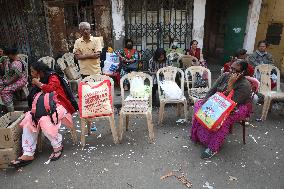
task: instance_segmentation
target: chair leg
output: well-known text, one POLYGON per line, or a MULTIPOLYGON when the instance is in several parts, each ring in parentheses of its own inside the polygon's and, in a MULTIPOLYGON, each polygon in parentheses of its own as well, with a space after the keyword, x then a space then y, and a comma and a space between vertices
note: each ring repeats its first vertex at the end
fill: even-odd
POLYGON ((112 134, 114 143, 117 144, 118 142, 117 129, 116 131, 115 124, 114 116, 113 114, 110 118, 109 116, 109 120, 112 134))
POLYGON ((246 136, 246 131, 245 120, 243 120, 242 119, 241 124, 243 128, 243 143, 245 146, 246 142, 245 138, 246 136))
POLYGON ((159 113, 158 124, 161 124, 162 112, 162 103, 160 101, 159 113))
POLYGON ((74 127, 73 126, 70 130, 71 137, 73 142, 73 144, 77 144, 78 141, 76 132, 76 128, 74 127))
POLYGON ((128 131, 129 125, 129 115, 126 115, 126 131, 128 131))
POLYGON ((187 100, 185 100, 184 103, 184 112, 185 120, 187 123, 188 119, 188 113, 187 100))
POLYGON ((177 103, 177 117, 180 117, 181 115, 181 104, 179 103, 177 103))
POLYGON ((270 105, 271 101, 271 98, 269 96, 265 96, 264 101, 262 112, 261 119, 262 121, 266 120, 270 105))
POLYGON ((92 121, 90 120, 86 120, 87 128, 88 129, 84 131, 87 132, 88 137, 91 133, 91 129, 90 131, 92 121))
MULTIPOLYGON (((229 129, 229 133, 232 134, 233 132, 233 125, 231 125, 229 129)), ((241 124, 242 124, 242 123, 241 122, 241 124)))
POLYGON ((153 127, 152 116, 151 112, 148 112, 146 115, 148 128, 149 134, 149 143, 153 143, 154 141, 154 132, 153 127))
POLYGON ((118 136, 119 134, 118 138, 119 142, 121 142, 123 137, 123 117, 124 117, 123 113, 120 112, 119 119, 119 121, 118 134, 119 132, 118 136))
POLYGON ((37 144, 38 146, 38 151, 41 152, 43 151, 43 143, 42 139, 43 141, 42 136, 42 131, 40 128, 39 132, 38 137, 37 141, 38 140, 37 144))
POLYGON ((85 119, 81 119, 81 144, 83 148, 85 147, 85 143, 86 143, 85 139, 85 135, 86 131, 87 121, 85 119))
POLYGON ((160 102, 160 115, 159 124, 162 124, 164 117, 164 111, 165 103, 164 102, 160 102))

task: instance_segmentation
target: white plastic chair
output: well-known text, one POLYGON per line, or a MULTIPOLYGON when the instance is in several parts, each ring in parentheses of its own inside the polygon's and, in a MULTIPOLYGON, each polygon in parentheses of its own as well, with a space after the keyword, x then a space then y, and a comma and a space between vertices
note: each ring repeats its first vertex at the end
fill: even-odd
POLYGON ((168 66, 169 67, 165 67, 158 70, 156 74, 157 78, 158 86, 158 90, 160 102, 159 117, 159 124, 161 124, 163 120, 164 116, 164 108, 167 103, 177 104, 177 115, 180 116, 180 104, 183 104, 184 106, 184 114, 186 122, 188 120, 187 115, 187 101, 185 96, 184 95, 184 72, 179 68, 168 66), (165 96, 162 92, 161 87, 161 78, 160 76, 162 75, 164 79, 164 81, 171 81, 175 82, 176 77, 179 73, 180 77, 181 87, 182 92, 182 96, 181 98, 176 100, 168 99, 165 96))

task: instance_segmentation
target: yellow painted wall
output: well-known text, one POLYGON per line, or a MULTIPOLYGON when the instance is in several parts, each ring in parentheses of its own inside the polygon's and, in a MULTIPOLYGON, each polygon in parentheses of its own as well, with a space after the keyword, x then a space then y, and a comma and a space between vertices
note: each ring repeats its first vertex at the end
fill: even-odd
MULTIPOLYGON (((256 49, 258 41, 263 40, 266 38, 266 34, 267 30, 269 24, 274 23, 283 23, 284 26, 284 0, 263 0, 259 19, 259 25, 258 25, 256 38, 255 47, 256 49)), ((284 61, 283 63, 284 55, 284 27, 281 40, 279 45, 270 45, 268 49, 268 51, 272 54, 275 61, 275 65, 280 69, 282 74, 284 74, 284 61)))

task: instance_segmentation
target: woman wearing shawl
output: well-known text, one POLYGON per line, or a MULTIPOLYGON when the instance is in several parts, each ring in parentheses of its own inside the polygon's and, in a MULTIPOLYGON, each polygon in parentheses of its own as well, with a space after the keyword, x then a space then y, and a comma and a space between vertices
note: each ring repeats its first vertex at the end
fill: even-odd
POLYGON ((195 103, 194 108, 194 114, 199 110, 202 104, 206 102, 208 98, 215 94, 217 92, 225 93, 226 96, 234 89, 234 93, 232 99, 237 105, 233 112, 225 119, 220 127, 217 131, 210 131, 199 123, 194 116, 192 121, 191 136, 191 140, 195 142, 199 142, 205 146, 205 150, 201 154, 201 158, 205 159, 210 158, 219 152, 220 148, 229 132, 230 128, 234 123, 242 120, 246 118, 250 115, 252 111, 251 96, 251 86, 249 82, 245 77, 247 74, 248 63, 244 60, 239 60, 234 62, 231 66, 231 70, 229 73, 225 73, 220 76, 209 91, 204 99, 195 103))

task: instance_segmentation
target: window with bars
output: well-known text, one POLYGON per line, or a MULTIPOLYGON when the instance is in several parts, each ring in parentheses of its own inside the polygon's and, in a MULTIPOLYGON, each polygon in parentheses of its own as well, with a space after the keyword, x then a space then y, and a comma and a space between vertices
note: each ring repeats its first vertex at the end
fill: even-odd
POLYGON ((94 15, 93 2, 92 0, 88 0, 72 1, 68 0, 65 4, 64 10, 66 26, 69 27, 78 27, 79 23, 83 21, 89 22, 90 23, 92 28, 94 28, 95 20, 94 15))
POLYGON ((266 39, 267 42, 272 45, 279 45, 281 40, 283 29, 283 24, 281 23, 273 23, 269 25, 267 30, 266 39))

